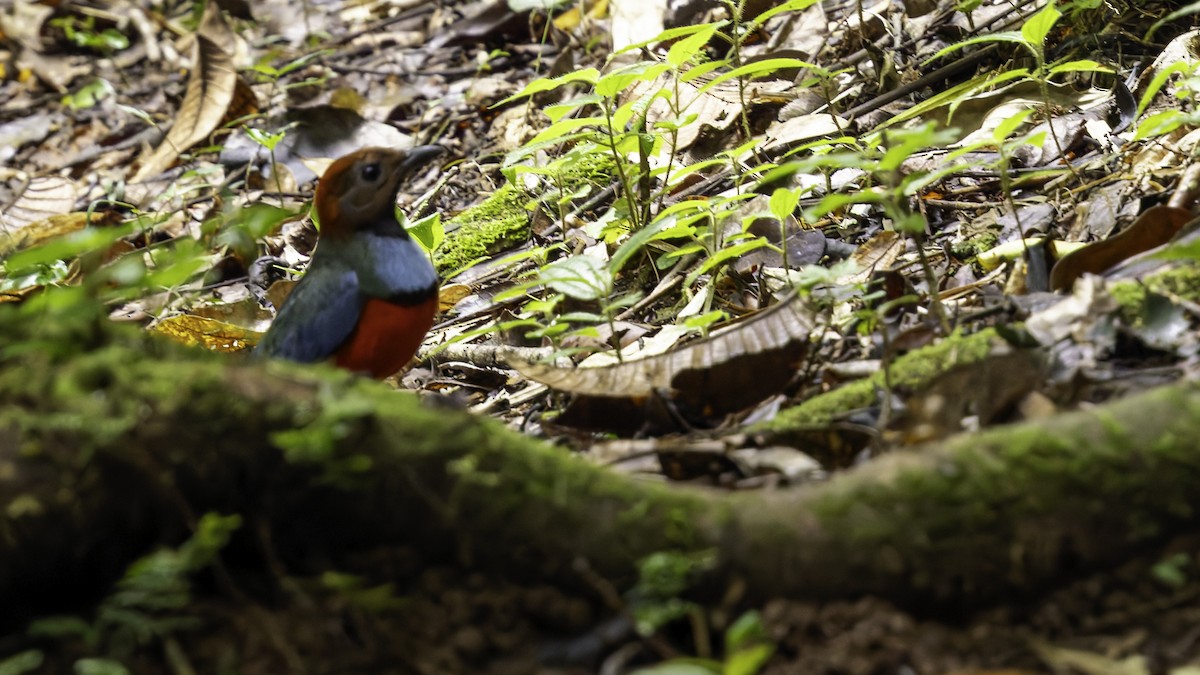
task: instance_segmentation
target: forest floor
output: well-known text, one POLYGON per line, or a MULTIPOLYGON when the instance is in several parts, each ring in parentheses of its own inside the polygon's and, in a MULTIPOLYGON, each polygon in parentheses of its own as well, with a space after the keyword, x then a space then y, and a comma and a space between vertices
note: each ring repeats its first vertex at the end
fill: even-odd
MULTIPOLYGON (((291 0, 187 2, 15 2, 0 13, 0 298, 14 303, 95 278, 112 319, 230 354, 256 341, 294 281, 258 259, 302 270, 317 240, 308 212, 314 181, 332 159, 360 147, 440 143, 449 152, 400 193, 407 217, 441 214, 416 226, 443 277, 443 310, 414 367, 388 384, 469 409, 632 476, 723 490, 785 490, 823 480, 880 456, 989 426, 1043 418, 1189 377, 1197 364, 1194 206, 1200 175, 1188 168, 1197 143, 1192 15, 1167 2, 1117 8, 1086 3, 987 2, 967 13, 955 2, 803 3, 742 2, 740 18, 718 2, 460 2, 291 0), (964 368, 892 373, 899 356, 993 329, 997 344, 964 368), (649 413, 632 389, 686 348, 710 376, 649 413), (819 307, 783 341, 751 340, 758 317, 796 287, 819 307), (587 358, 630 396, 595 396, 611 382, 562 373, 564 362, 587 358), (663 28, 714 25, 710 32, 686 31, 610 62, 613 49, 653 39, 663 28), (1013 362, 1009 345, 1040 344, 1037 363, 1013 362), (603 94, 600 73, 628 73, 603 94), (736 339, 700 337, 724 325, 736 339), (1176 239, 1170 256, 1143 255, 1176 239), (624 121, 603 130, 604 112, 624 121), (740 66, 748 79, 720 79, 740 66)), ((185 620, 139 633, 134 622, 59 619, 0 639, 0 672, 464 673, 1181 673, 1200 658, 1200 541, 1181 535, 1112 570, 1084 570, 1037 595, 982 607, 899 605, 873 597, 821 602, 747 597, 735 585, 717 596, 640 601, 582 570, 573 589, 426 560, 425 552, 388 549, 361 566, 390 571, 386 585, 301 570, 239 571, 235 552, 221 569, 197 573, 185 620)))

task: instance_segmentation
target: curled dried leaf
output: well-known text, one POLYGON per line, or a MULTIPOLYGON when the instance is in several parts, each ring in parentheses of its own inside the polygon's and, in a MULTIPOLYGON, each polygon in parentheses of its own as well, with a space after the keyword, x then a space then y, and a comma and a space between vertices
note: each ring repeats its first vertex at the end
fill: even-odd
POLYGON ((1158 205, 1147 210, 1130 226, 1116 235, 1088 245, 1069 254, 1058 261, 1051 272, 1050 283, 1052 290, 1069 290, 1076 280, 1085 273, 1100 274, 1121 262, 1170 241, 1193 216, 1187 209, 1169 206, 1158 205))
POLYGON ((220 125, 232 108, 239 108, 238 112, 251 109, 246 96, 253 97, 253 92, 243 84, 240 89, 241 101, 234 107, 235 99, 239 93, 239 79, 230 54, 212 37, 227 34, 229 30, 218 11, 210 7, 200 32, 195 36, 194 67, 190 75, 184 99, 174 124, 161 144, 147 154, 133 180, 140 181, 160 173, 171 166, 181 153, 207 139, 220 125), (225 26, 223 31, 216 26, 225 26))
POLYGON ((744 408, 781 389, 791 380, 807 349, 810 335, 816 323, 812 311, 801 298, 793 297, 744 321, 708 337, 662 355, 598 368, 562 368, 530 363, 515 363, 517 370, 527 377, 561 391, 587 396, 611 399, 639 399, 659 394, 670 395, 677 403, 701 415, 719 414, 744 408))

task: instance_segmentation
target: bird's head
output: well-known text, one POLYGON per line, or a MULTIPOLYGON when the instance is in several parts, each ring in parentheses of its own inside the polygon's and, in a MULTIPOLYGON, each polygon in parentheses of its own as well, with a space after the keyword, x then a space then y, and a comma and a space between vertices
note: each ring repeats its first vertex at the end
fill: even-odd
POLYGON ((378 224, 395 222, 394 212, 396 197, 401 184, 412 172, 443 152, 444 148, 435 144, 403 150, 377 147, 364 148, 343 156, 331 164, 319 181, 316 192, 315 203, 323 236, 342 237, 378 224))

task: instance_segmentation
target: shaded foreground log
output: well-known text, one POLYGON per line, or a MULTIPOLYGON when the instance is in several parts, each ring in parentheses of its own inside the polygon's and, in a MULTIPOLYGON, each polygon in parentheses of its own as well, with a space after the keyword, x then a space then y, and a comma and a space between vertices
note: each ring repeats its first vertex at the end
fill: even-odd
POLYGON ((1042 588, 1069 573, 1117 561, 1144 545, 1195 524, 1200 490, 1200 390, 1188 384, 1169 387, 1041 424, 1010 427, 880 459, 819 486, 775 493, 729 494, 640 482, 596 468, 562 450, 519 436, 484 418, 423 405, 414 397, 333 370, 258 363, 184 350, 80 316, 48 320, 0 307, 0 453, 0 623, 17 621, 64 596, 100 591, 125 565, 155 543, 179 541, 198 513, 239 513, 270 530, 278 555, 291 566, 331 560, 368 547, 413 543, 472 564, 568 580, 577 559, 621 585, 632 578, 637 560, 655 551, 719 551, 718 582, 741 576, 755 596, 831 597, 873 592, 903 603, 952 603, 960 608, 1042 588))

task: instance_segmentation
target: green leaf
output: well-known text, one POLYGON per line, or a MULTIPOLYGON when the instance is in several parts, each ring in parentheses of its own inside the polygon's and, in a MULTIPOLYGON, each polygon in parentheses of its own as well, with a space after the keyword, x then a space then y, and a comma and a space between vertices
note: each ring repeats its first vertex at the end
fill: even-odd
POLYGON ((908 213, 895 218, 893 224, 893 229, 898 232, 914 235, 920 234, 926 230, 927 224, 923 216, 917 213, 908 213))
POLYGON ((998 42, 1011 42, 1024 45, 1029 48, 1033 48, 1021 33, 1013 31, 1004 31, 975 37, 955 43, 943 48, 929 58, 924 61, 922 65, 926 65, 938 59, 971 45, 998 42))
POLYGON ((1041 47, 1053 27, 1063 14, 1058 10, 1055 2, 1047 2, 1043 9, 1026 20, 1021 29, 1021 34, 1027 43, 1041 47))
POLYGON ((627 261, 648 243, 657 239, 687 236, 695 232, 690 224, 705 216, 707 212, 704 205, 691 201, 684 201, 677 203, 666 209, 651 223, 632 235, 613 253, 608 266, 609 270, 614 275, 620 271, 627 261), (682 219, 678 214, 684 211, 694 211, 682 219))
POLYGON ((721 27, 729 23, 728 21, 718 21, 720 22, 680 26, 665 30, 654 37, 628 46, 620 50, 617 54, 625 53, 634 50, 642 48, 651 44, 669 41, 688 36, 700 31, 707 30, 709 26, 721 27))
POLYGON ((1193 117, 1184 113, 1177 109, 1171 108, 1153 114, 1143 119, 1138 123, 1136 132, 1133 140, 1136 141, 1169 133, 1183 125, 1191 122, 1193 117))
POLYGON ((76 111, 93 107, 101 101, 115 94, 114 86, 106 80, 101 78, 96 78, 73 94, 69 94, 63 97, 61 102, 72 110, 76 111))
POLYGON ((605 97, 613 98, 635 82, 651 82, 664 72, 670 68, 667 64, 654 62, 638 62, 618 69, 600 78, 594 85, 595 92, 605 97))
POLYGON ((682 325, 689 330, 704 331, 714 324, 728 318, 728 314, 722 310, 714 310, 703 314, 687 318, 682 325))
POLYGON ((497 108, 519 99, 547 91, 551 91, 565 85, 576 82, 584 82, 595 85, 599 77, 599 71, 594 68, 588 68, 571 72, 555 78, 534 80, 517 93, 494 104, 491 108, 497 108))
POLYGON ((725 632, 725 648, 727 652, 733 652, 746 647, 768 639, 768 635, 762 623, 761 615, 757 611, 751 610, 741 615, 725 632))
MULTIPOLYGON (((237 229, 253 240, 257 240, 271 233, 285 220, 297 215, 296 211, 261 202, 257 202, 234 211, 226 225, 226 230, 237 229)), ((226 236, 226 231, 221 234, 226 236)))
POLYGON ((552 263, 542 268, 539 275, 541 282, 553 290, 579 300, 592 301, 606 297, 611 293, 613 278, 603 262, 591 256, 583 255, 576 255, 552 263))
POLYGON ((567 114, 588 105, 602 105, 605 99, 597 94, 585 94, 560 103, 547 106, 542 109, 552 122, 557 122, 567 114))
POLYGON ((884 155, 879 161, 877 170, 888 171, 895 171, 899 169, 903 162, 918 151, 936 147, 941 147, 954 141, 957 135, 956 131, 946 129, 938 130, 935 122, 929 122, 921 126, 895 131, 887 131, 887 137, 888 147, 884 155))
POLYGON ((748 240, 722 249, 711 256, 699 267, 688 275, 685 285, 690 287, 702 275, 723 263, 757 249, 770 246, 770 242, 762 237, 754 237, 748 240))
POLYGON ((170 248, 155 253, 156 268, 144 277, 145 287, 153 290, 172 289, 190 280, 196 275, 211 266, 213 256, 195 240, 188 238, 181 238, 170 248))
POLYGON ((0 675, 20 675, 31 672, 41 667, 44 660, 44 656, 42 652, 38 650, 28 650, 16 654, 0 661, 0 675))
POLYGON ((29 635, 36 637, 62 638, 67 637, 85 637, 92 631, 91 625, 78 616, 51 616, 33 621, 27 628, 29 635))
POLYGON ((7 274, 22 271, 35 266, 44 265, 71 258, 90 251, 98 251, 108 247, 121 238, 131 233, 134 229, 129 223, 121 226, 108 228, 89 227, 49 241, 41 245, 12 254, 3 265, 7 274))
POLYGON ((550 141, 557 142, 569 140, 567 135, 580 129, 587 127, 603 128, 607 123, 607 119, 600 117, 587 117, 585 118, 568 118, 562 119, 548 127, 527 142, 526 146, 521 150, 526 150, 533 145, 550 141))
POLYGON ((720 663, 711 660, 691 659, 684 659, 680 658, 665 662, 649 667, 633 671, 630 675, 721 675, 722 667, 720 663))
POLYGON ((281 77, 289 73, 304 67, 309 63, 317 59, 329 56, 335 52, 331 49, 323 49, 300 57, 275 70, 275 77, 281 77))
POLYGON ((781 222, 785 222, 789 216, 792 216, 799 202, 801 190, 797 189, 779 188, 772 193, 768 204, 770 212, 781 222))
POLYGON ((1143 114, 1148 105, 1158 93, 1171 76, 1176 74, 1191 75, 1195 70, 1197 64, 1180 61, 1173 63, 1166 67, 1157 71, 1143 94, 1138 106, 1138 115, 1143 114))
POLYGON ((273 152, 278 144, 286 137, 286 129, 274 134, 251 127, 242 127, 249 138, 269 151, 273 152))
POLYGON ((1159 28, 1184 16, 1192 14, 1200 13, 1200 2, 1194 2, 1170 13, 1160 19, 1153 24, 1146 34, 1145 39, 1148 43, 1159 28))
POLYGON ((1031 107, 1019 111, 1015 114, 1007 118, 1000 123, 993 132, 993 138, 998 145, 1002 144, 1034 111, 1031 107))
POLYGON ((605 316, 597 313, 591 312, 575 311, 577 312, 568 312, 557 317, 559 321, 578 323, 601 323, 608 320, 605 316))
POLYGON ((622 131, 625 130, 633 119, 635 114, 635 108, 638 104, 640 99, 635 98, 630 100, 612 112, 611 119, 605 122, 605 129, 610 129, 614 135, 622 135, 622 131))
POLYGON ((744 65, 715 77, 699 89, 699 93, 703 93, 723 82, 735 78, 748 77, 752 78, 756 76, 770 74, 778 70, 794 68, 817 68, 813 64, 798 59, 788 58, 773 58, 744 65))
POLYGON ((39 286, 45 286, 59 284, 67 280, 71 275, 71 269, 67 262, 61 260, 57 260, 48 264, 38 265, 9 273, 0 266, 0 272, 5 272, 4 276, 0 278, 0 292, 11 292, 39 286))
POLYGON ((521 313, 534 313, 549 316, 561 301, 563 296, 556 294, 544 299, 534 298, 525 303, 521 309, 521 313))
POLYGON ((711 23, 701 27, 702 29, 697 31, 692 35, 678 41, 670 47, 666 58, 668 63, 674 68, 678 68, 696 57, 711 39, 720 24, 711 23))
POLYGON ((679 80, 685 82, 689 82, 720 68, 728 66, 730 62, 726 59, 720 59, 699 64, 683 72, 679 76, 679 80))
POLYGON ((775 651, 775 646, 771 644, 760 644, 739 650, 727 656, 724 669, 723 675, 756 675, 769 660, 775 651))
MULTIPOLYGON (((596 147, 593 142, 599 135, 594 129, 569 133, 564 136, 542 139, 536 143, 532 140, 508 153, 503 160, 501 171, 509 181, 513 183, 513 177, 523 172, 531 172, 550 173, 542 168, 519 164, 522 160, 535 155, 541 150, 557 148, 561 145, 578 142, 580 145, 596 147)), ((604 123, 601 119, 598 123, 604 123)), ((597 121, 593 117, 593 122, 597 121)))
POLYGON ((556 338, 562 335, 571 329, 570 325, 564 322, 556 322, 551 324, 526 333, 525 337, 531 339, 556 338))
POLYGON ((75 661, 73 670, 76 675, 128 675, 129 671, 122 663, 113 660, 98 658, 86 658, 75 661))
POLYGON ((1064 62, 1051 66, 1048 71, 1051 75, 1066 72, 1084 72, 1113 73, 1112 69, 1103 65, 1096 61, 1088 59, 1083 59, 1064 62))
POLYGON ((801 11, 818 2, 818 0, 790 0, 773 7, 753 18, 750 23, 757 25, 762 25, 771 18, 784 12, 793 11, 801 11))
POLYGON ((1185 553, 1177 553, 1156 563, 1151 569, 1152 576, 1172 588, 1179 589, 1186 585, 1188 578, 1187 569, 1190 565, 1190 557, 1185 553))
POLYGON ((674 224, 676 220, 674 216, 661 217, 633 234, 612 255, 608 267, 612 274, 619 272, 626 262, 653 238, 658 233, 674 224))
POLYGON ((686 115, 671 119, 660 119, 655 121, 653 127, 657 130, 661 130, 669 132, 677 131, 695 122, 698 118, 698 114, 691 113, 686 115))
POLYGON ((984 90, 996 87, 1008 81, 1027 78, 1030 74, 1028 69, 1020 68, 994 75, 988 74, 950 88, 910 108, 879 125, 876 129, 881 130, 919 116, 923 116, 930 111, 940 107, 958 103, 984 90))
POLYGON ((407 230, 421 245, 427 251, 434 251, 441 245, 445 238, 445 229, 440 219, 440 213, 435 212, 418 220, 407 226, 407 230))
POLYGON ((816 206, 809 210, 806 220, 815 221, 821 217, 847 206, 862 203, 879 203, 885 199, 885 195, 877 189, 868 189, 849 194, 836 193, 825 196, 816 206))

